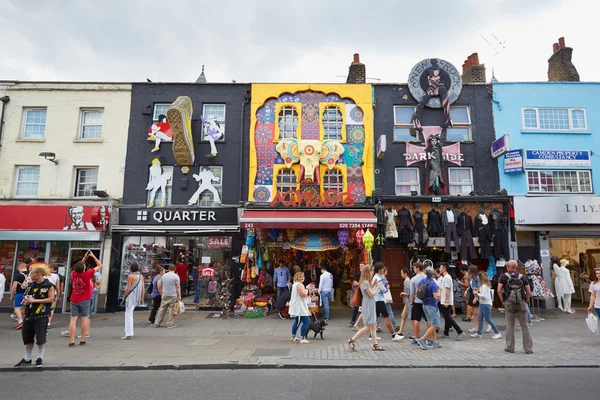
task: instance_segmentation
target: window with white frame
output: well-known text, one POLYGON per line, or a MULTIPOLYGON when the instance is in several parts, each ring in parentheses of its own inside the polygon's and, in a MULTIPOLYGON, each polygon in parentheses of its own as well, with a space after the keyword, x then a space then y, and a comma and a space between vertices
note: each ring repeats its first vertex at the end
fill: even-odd
POLYGON ((452 127, 446 128, 446 136, 448 141, 471 141, 471 122, 469 108, 468 106, 456 106, 451 106, 452 127))
POLYGON ((37 197, 38 193, 38 189, 40 172, 40 166, 17 166, 15 180, 14 197, 37 197))
POLYGON ((94 190, 97 190, 98 177, 99 167, 87 167, 85 168, 76 168, 76 171, 74 197, 94 197, 94 190))
POLYGON ((395 195, 411 195, 411 192, 415 192, 420 196, 420 185, 419 168, 395 168, 395 195))
POLYGON ((460 167, 449 167, 448 170, 449 178, 448 176, 449 190, 450 195, 459 195, 457 194, 465 195, 471 193, 474 189, 473 176, 472 172, 472 168, 460 167))
POLYGON ((223 171, 223 167, 218 166, 203 167, 206 168, 213 174, 215 178, 218 178, 218 181, 214 180, 210 182, 218 194, 218 199, 216 199, 214 193, 210 190, 206 190, 201 193, 198 201, 198 205, 202 207, 211 207, 219 205, 222 201, 222 193, 223 171))
POLYGON ((414 136, 415 132, 413 124, 411 121, 413 115, 416 109, 414 106, 394 106, 394 135, 393 142, 408 141, 412 141, 418 140, 420 139, 414 136))
POLYGON ((80 129, 78 138, 83 140, 88 139, 102 139, 102 132, 104 109, 81 109, 80 129))
POLYGON ((158 103, 154 105, 153 116, 153 122, 155 122, 159 121, 159 117, 163 115, 166 117, 170 104, 166 103, 158 103))
MULTIPOLYGON (((162 165, 162 174, 160 175, 165 175, 171 177, 167 182, 165 189, 164 198, 165 206, 170 206, 172 197, 173 166, 168 166, 162 165)), ((163 195, 162 190, 160 187, 156 192, 154 199, 154 205, 160 205, 163 201, 163 195)), ((152 190, 148 190, 147 195, 147 204, 150 204, 152 197, 151 199, 152 190)))
MULTIPOLYGON (((225 137, 225 127, 226 105, 224 104, 204 104, 202 116, 205 122, 214 121, 218 127, 222 134, 222 136, 218 141, 223 141, 225 137)), ((203 126, 203 138, 206 134, 206 126, 203 126)))
POLYGON ((21 135, 21 139, 45 139, 45 129, 47 112, 47 108, 25 108, 23 112, 23 119, 21 135))
POLYGON ((323 181, 323 191, 331 190, 335 190, 337 192, 343 192, 344 188, 344 183, 343 174, 340 170, 336 169, 328 170, 324 173, 323 181))
POLYGON ((342 113, 339 107, 335 106, 326 106, 323 112, 322 120, 324 136, 324 140, 335 140, 342 141, 343 120, 342 113))
POLYGON ((568 131, 587 130, 586 113, 585 109, 579 108, 525 108, 522 110, 523 122, 523 129, 530 130, 553 130, 568 131))
POLYGON ((296 175, 292 169, 282 169, 277 173, 276 186, 276 191, 283 193, 290 191, 295 191, 297 187, 296 175))
POLYGON ((299 122, 298 113, 295 107, 289 106, 285 106, 280 109, 278 117, 278 123, 280 135, 279 139, 291 138, 295 138, 299 122))
POLYGON ((591 171, 587 170, 527 170, 528 184, 528 191, 531 193, 592 193, 591 171))

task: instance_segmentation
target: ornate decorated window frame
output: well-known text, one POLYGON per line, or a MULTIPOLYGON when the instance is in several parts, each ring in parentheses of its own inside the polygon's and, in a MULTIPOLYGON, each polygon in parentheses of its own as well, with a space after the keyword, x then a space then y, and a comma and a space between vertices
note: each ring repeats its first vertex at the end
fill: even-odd
POLYGON ((341 143, 346 143, 346 118, 345 103, 341 102, 324 102, 319 104, 319 119, 320 139, 321 141, 325 140, 325 132, 323 120, 323 115, 326 109, 330 107, 334 107, 338 108, 341 114, 342 122, 342 126, 340 134, 341 138, 339 141, 341 143))
MULTIPOLYGON (((331 170, 337 170, 341 173, 343 182, 343 187, 342 192, 347 192, 348 188, 347 181, 347 166, 344 164, 335 164, 331 170)), ((328 167, 324 165, 320 165, 320 181, 319 179, 320 185, 320 193, 322 197, 324 194, 324 178, 327 171, 330 171, 328 167)))
POLYGON ((275 116, 274 114, 275 121, 274 125, 275 125, 273 141, 275 143, 279 143, 280 139, 279 114, 282 108, 286 107, 290 107, 295 109, 298 115, 298 124, 296 130, 295 138, 301 141, 302 116, 302 103, 286 102, 278 102, 275 106, 275 116))
POLYGON ((277 178, 279 174, 282 170, 290 169, 295 174, 296 178, 296 188, 293 190, 297 190, 299 186, 300 168, 300 164, 294 164, 289 168, 284 164, 274 164, 273 167, 273 177, 272 192, 272 196, 275 196, 277 189, 277 178))

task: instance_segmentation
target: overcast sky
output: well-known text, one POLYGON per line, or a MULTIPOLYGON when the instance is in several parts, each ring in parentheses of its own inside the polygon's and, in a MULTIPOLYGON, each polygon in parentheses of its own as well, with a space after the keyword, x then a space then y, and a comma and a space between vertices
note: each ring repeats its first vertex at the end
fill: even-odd
POLYGON ((209 82, 338 82, 344 82, 353 53, 358 53, 367 67, 367 76, 386 82, 406 82, 411 67, 423 58, 438 57, 449 61, 459 68, 470 53, 478 52, 490 79, 492 67, 499 81, 547 81, 547 60, 552 53, 552 45, 561 36, 566 37, 566 45, 574 48, 573 61, 583 81, 599 81, 591 70, 598 65, 596 37, 596 13, 584 8, 594 0, 435 0, 410 2, 406 0, 237 0, 0 0, 0 80, 72 80, 95 81, 195 81, 204 63, 209 82))

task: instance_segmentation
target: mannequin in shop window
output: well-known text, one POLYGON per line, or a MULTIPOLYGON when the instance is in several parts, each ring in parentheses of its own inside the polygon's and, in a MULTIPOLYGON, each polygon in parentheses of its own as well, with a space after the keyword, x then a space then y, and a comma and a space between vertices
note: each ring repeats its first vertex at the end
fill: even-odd
POLYGON ((571 299, 572 295, 575 291, 570 272, 567 268, 569 261, 565 259, 560 260, 560 267, 557 263, 559 258, 555 256, 552 257, 553 265, 553 269, 556 275, 555 284, 556 295, 558 299, 558 307, 563 311, 567 313, 574 314, 574 312, 571 307, 571 299))
POLYGON ((442 237, 443 233, 442 224, 442 218, 440 212, 435 209, 433 209, 428 212, 427 217, 427 230, 430 237, 442 237))
POLYGON ((480 209, 476 217, 475 224, 476 235, 477 235, 479 241, 480 251, 480 257, 484 259, 488 259, 491 255, 490 250, 491 243, 493 239, 492 234, 491 228, 487 217, 485 213, 484 209, 480 209))
POLYGON ((471 216, 470 217, 464 209, 458 217, 457 225, 456 226, 458 233, 460 241, 460 255, 461 259, 466 260, 468 255, 467 252, 469 250, 471 259, 475 259, 477 257, 474 246, 473 239, 473 224, 471 216))
POLYGON ((376 238, 384 235, 386 231, 386 214, 384 206, 382 204, 380 199, 377 199, 377 203, 374 207, 375 214, 377 219, 377 229, 375 233, 376 238))
POLYGON ((385 212, 386 224, 386 229, 385 233, 387 238, 396 238, 398 237, 398 233, 395 219, 398 214, 396 210, 391 207, 388 207, 385 212))
POLYGON ((505 215, 496 208, 494 208, 489 214, 488 218, 490 219, 491 223, 493 237, 494 251, 494 255, 497 260, 510 258, 508 246, 507 221, 505 215))
POLYGON ((401 244, 408 244, 414 241, 413 231, 414 225, 413 227, 412 216, 409 210, 403 207, 398 211, 398 237, 401 244))
POLYGON ((454 211, 451 207, 447 207, 446 211, 444 212, 443 219, 444 224, 446 233, 445 238, 445 253, 451 253, 451 243, 453 242, 457 248, 459 244, 459 240, 457 232, 456 225, 457 216, 454 211))
POLYGON ((429 238, 423 221, 423 215, 418 209, 414 214, 413 219, 414 217, 414 241, 416 246, 420 248, 426 247, 428 242, 429 242, 429 238))

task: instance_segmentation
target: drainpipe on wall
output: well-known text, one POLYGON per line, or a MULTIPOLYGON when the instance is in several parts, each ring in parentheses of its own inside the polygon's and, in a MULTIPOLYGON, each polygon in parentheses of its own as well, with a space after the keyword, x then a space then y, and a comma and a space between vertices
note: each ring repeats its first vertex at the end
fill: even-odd
POLYGON ((3 96, 5 97, 1 97, 0 100, 2 103, 2 111, 0 115, 0 147, 1 145, 1 141, 3 129, 4 119, 4 117, 6 105, 10 100, 10 97, 8 96, 3 96))
POLYGON ((249 100, 246 93, 243 103, 242 101, 241 115, 240 136, 240 150, 239 154, 240 158, 239 181, 239 200, 237 201, 242 201, 243 193, 243 173, 244 165, 243 161, 244 139, 244 127, 245 107, 249 100))

